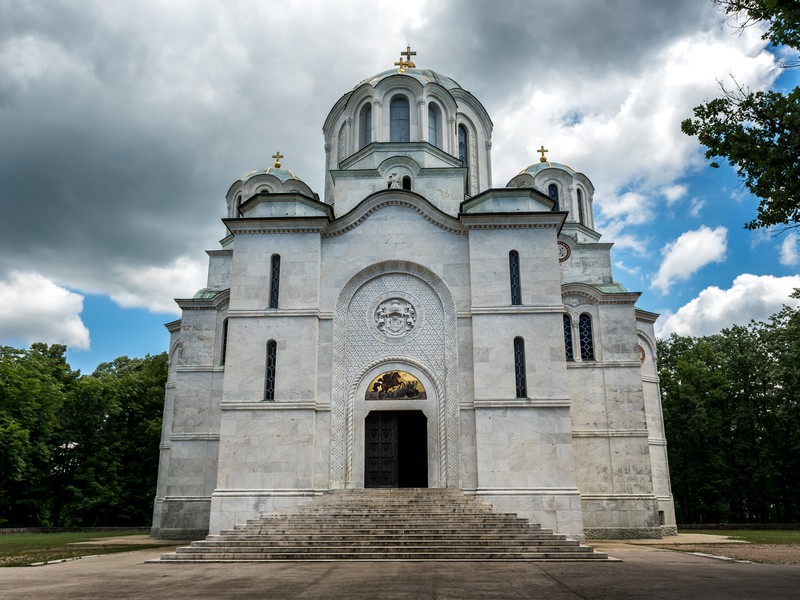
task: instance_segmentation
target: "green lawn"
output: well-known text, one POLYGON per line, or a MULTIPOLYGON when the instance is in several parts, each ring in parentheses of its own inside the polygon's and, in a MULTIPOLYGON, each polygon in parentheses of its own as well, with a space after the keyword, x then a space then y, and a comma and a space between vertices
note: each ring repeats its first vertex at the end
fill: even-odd
POLYGON ((0 535, 0 567, 29 566, 38 563, 94 555, 157 547, 174 544, 175 542, 154 540, 152 544, 128 544, 116 542, 107 545, 75 546, 79 542, 84 542, 106 538, 118 538, 122 536, 148 534, 146 530, 141 531, 111 532, 44 533, 14 534, 0 535))
POLYGON ((800 530, 686 530, 681 533, 697 533, 728 536, 734 539, 741 540, 756 544, 800 545, 800 530))

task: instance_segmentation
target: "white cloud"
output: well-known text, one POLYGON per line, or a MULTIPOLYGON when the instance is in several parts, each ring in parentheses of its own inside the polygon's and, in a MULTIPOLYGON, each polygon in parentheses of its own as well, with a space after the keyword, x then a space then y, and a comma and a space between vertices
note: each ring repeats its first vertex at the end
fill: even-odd
POLYGON ((797 265, 800 261, 800 257, 798 254, 798 235, 794 232, 790 232, 781 244, 779 261, 782 265, 789 266, 797 265))
POLYGON ((206 276, 206 266, 202 261, 181 257, 166 267, 151 267, 140 269, 121 266, 118 270, 124 279, 110 295, 115 302, 124 308, 144 308, 154 313, 179 314, 180 310, 172 299, 191 297, 199 288, 203 287, 206 276))
POLYGON ((693 198, 691 206, 689 210, 689 215, 693 217, 698 217, 702 209, 705 205, 705 200, 697 198, 693 198))
POLYGON ((786 305, 795 307, 800 306, 800 301, 789 297, 794 289, 800 287, 800 275, 783 277, 764 275, 740 274, 734 281, 730 289, 724 290, 713 285, 701 291, 698 296, 673 313, 666 311, 657 321, 656 332, 659 337, 666 337, 672 333, 688 336, 703 336, 717 333, 722 329, 736 324, 745 325, 752 320, 763 321, 786 305))
POLYGON ((685 196, 688 190, 687 186, 683 184, 675 184, 666 187, 662 189, 662 193, 667 200, 667 201, 670 206, 685 196))
POLYGON ((686 280, 705 265, 724 260, 727 247, 727 229, 721 226, 712 230, 705 225, 696 230, 685 232, 676 240, 667 244, 662 250, 664 257, 658 272, 652 281, 652 287, 659 289, 664 294, 668 293, 671 286, 675 281, 686 280))
POLYGON ((11 272, 7 281, 0 281, 0 338, 9 343, 29 345, 34 342, 66 344, 75 349, 89 349, 90 345, 89 331, 81 320, 80 314, 83 308, 83 297, 60 286, 38 274, 27 272, 11 272))

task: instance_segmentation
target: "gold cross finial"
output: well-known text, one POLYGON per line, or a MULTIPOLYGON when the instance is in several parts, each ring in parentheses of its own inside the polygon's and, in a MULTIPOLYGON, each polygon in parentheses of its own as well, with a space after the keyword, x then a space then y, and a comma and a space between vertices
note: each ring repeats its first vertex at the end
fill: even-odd
POLYGON ((409 63, 409 65, 412 69, 415 66, 411 60, 411 56, 414 56, 418 53, 415 51, 411 51, 410 45, 407 45, 407 48, 405 52, 400 52, 401 56, 405 55, 406 56, 406 60, 405 62, 409 63))
POLYGON ((399 67, 398 69, 398 73, 404 73, 407 68, 416 68, 415 63, 411 60, 411 56, 415 56, 417 53, 411 50, 410 45, 407 45, 406 51, 400 53, 400 57, 399 61, 394 63, 394 65, 399 67))
POLYGON ((281 166, 280 159, 284 157, 285 156, 280 153, 280 151, 276 151, 276 154, 272 155, 272 158, 276 159, 275 160, 274 167, 276 168, 280 168, 281 166))
POLYGON ((547 149, 545 149, 543 145, 536 151, 541 154, 540 162, 545 163, 543 162, 547 162, 547 158, 545 157, 545 153, 550 151, 547 149))

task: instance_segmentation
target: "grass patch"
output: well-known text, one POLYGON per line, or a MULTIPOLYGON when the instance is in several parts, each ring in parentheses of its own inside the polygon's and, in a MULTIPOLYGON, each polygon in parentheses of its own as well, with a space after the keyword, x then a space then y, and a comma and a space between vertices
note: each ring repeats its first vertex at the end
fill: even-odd
POLYGON ((0 535, 0 567, 29 566, 37 563, 74 558, 85 556, 122 552, 139 549, 155 548, 174 544, 174 542, 154 540, 152 544, 131 544, 121 543, 116 539, 114 543, 91 545, 74 545, 79 543, 131 535, 148 534, 146 530, 141 531, 111 532, 38 533, 0 535))
POLYGON ((726 536, 735 539, 757 544, 792 545, 800 545, 800 530, 691 530, 684 533, 695 533, 726 536))

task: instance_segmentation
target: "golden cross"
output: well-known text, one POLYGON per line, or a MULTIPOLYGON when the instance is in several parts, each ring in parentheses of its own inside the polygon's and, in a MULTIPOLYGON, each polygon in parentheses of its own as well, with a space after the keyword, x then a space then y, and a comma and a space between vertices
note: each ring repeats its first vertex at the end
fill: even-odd
POLYGON ((411 60, 411 56, 414 56, 418 53, 415 51, 411 51, 410 45, 407 45, 407 48, 405 52, 400 52, 401 56, 405 55, 406 57, 406 62, 413 64, 411 60))
POLYGON ((274 167, 276 168, 280 168, 281 166, 280 159, 284 157, 285 156, 280 153, 280 151, 276 151, 276 154, 272 155, 272 158, 276 159, 275 160, 274 167))
POLYGON ((400 62, 395 62, 394 65, 399 67, 398 69, 398 73, 404 73, 406 67, 410 67, 413 63, 409 63, 405 61, 402 60, 402 55, 399 61, 400 62))
POLYGON ((547 162, 545 155, 546 152, 549 152, 549 150, 544 148, 543 144, 537 151, 537 152, 541 154, 540 162, 547 162))

